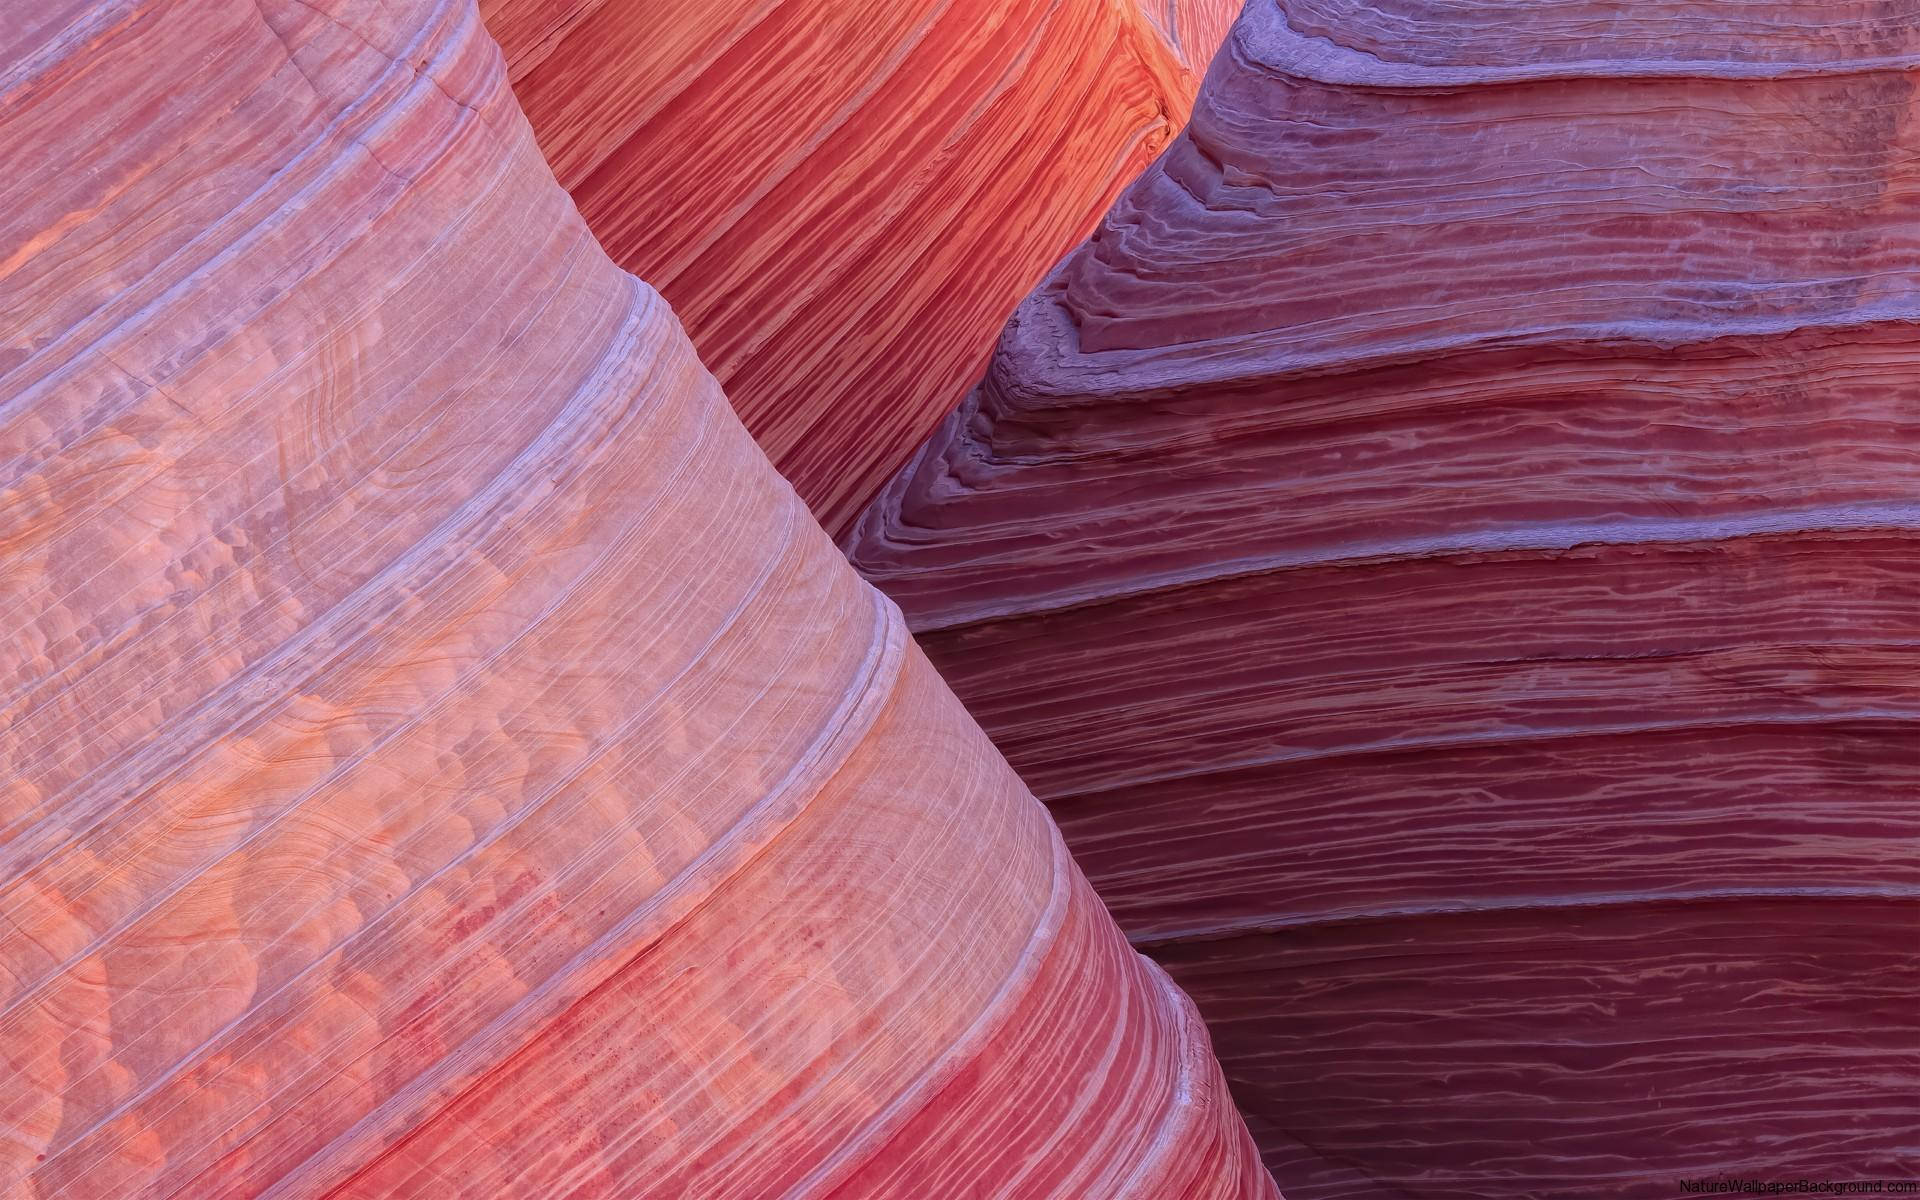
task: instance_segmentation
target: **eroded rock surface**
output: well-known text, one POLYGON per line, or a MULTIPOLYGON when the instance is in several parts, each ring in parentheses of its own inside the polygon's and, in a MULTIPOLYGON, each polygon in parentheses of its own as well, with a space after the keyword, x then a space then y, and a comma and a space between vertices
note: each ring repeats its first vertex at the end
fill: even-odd
POLYGON ((1122 940, 1033 800, 911 645, 896 609, 857 580, 736 420, 659 296, 608 261, 547 169, 468 0, 211 0, 54 4, 0 3, 0 418, 0 762, 0 1194, 73 1200, 181 1197, 1273 1197, 1188 1002, 1122 940))
POLYGON ((1253 0, 1207 80, 1188 131, 1014 317, 983 385, 870 510, 849 545, 860 567, 900 602, 948 680, 1060 821, 1076 856, 1124 927, 1194 995, 1277 1180, 1291 1198, 1671 1196, 1687 1176, 1907 1178, 1920 1169, 1911 1134, 1920 1078, 1920 857, 1920 555, 1920 261, 1915 74, 1920 15, 1911 5, 1253 0))
POLYGON ((553 168, 614 260, 661 289, 754 435, 830 531, 841 529, 977 380, 1009 311, 1170 141, 1185 119, 1199 78, 1238 6, 1227 0, 614 0, 483 0, 483 15, 505 49, 513 84, 553 168))

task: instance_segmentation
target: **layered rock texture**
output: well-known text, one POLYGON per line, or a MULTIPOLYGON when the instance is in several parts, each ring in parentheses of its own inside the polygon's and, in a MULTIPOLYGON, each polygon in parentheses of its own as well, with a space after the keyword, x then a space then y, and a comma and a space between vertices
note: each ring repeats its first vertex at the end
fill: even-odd
POLYGON ((983 384, 872 508, 848 544, 860 566, 902 604, 937 666, 1061 822, 1074 853, 1129 934, 1194 995, 1279 1186, 1292 1198, 1670 1196, 1687 1176, 1913 1178, 1920 1071, 1920 723, 1920 459, 1918 10, 1907 4, 1253 0, 1212 69, 1187 132, 1015 315, 983 384))
POLYGON ((557 174, 614 260, 661 289, 751 431, 827 527, 840 530, 978 379, 999 329, 1018 300, 1092 227, 1119 191, 1165 147, 1185 120, 1198 79, 1238 5, 1227 0, 669 0, 483 0, 483 15, 505 49, 512 83, 557 174))
POLYGON ((1054 827, 911 645, 896 609, 857 580, 738 423, 660 298, 605 257, 542 161, 475 10, 464 0, 6 0, 0 17, 0 553, 4 553, 0 815, 0 1194, 78 1200, 138 1197, 1272 1197, 1189 1003, 1126 944, 1065 855, 1054 827))

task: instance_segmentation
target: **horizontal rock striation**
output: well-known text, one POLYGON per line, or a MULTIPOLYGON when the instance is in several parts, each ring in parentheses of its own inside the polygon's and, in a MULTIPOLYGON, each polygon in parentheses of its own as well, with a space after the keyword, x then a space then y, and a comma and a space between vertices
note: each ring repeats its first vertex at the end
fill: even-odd
POLYGON ((1671 1196, 1680 1177, 1913 1176, 1912 1099, 1920 1085, 1920 864, 1910 850, 1920 832, 1920 342, 1920 124, 1914 120, 1920 13, 1905 5, 1253 0, 1211 71, 1188 131, 1013 317, 984 382, 871 508, 847 544, 859 567, 900 602, 937 666, 1060 822, 1077 859, 1129 934, 1195 996, 1267 1161, 1291 1198, 1671 1196))
POLYGON ((896 608, 857 580, 739 424, 659 296, 607 260, 544 164, 471 3, 412 0, 0 2, 0 360, 0 1065, 0 1195, 71 1200, 255 1197, 1273 1197, 1189 1001, 1128 946, 1070 861, 1054 827, 912 645, 896 608))
POLYGON ((960 4, 935 0, 482 0, 483 16, 504 47, 514 88, 555 171, 614 260, 659 287, 753 434, 829 530, 840 530, 977 380, 1009 311, 1165 146, 1185 120, 1199 76, 1234 15, 1230 0, 1016 0, 960 4))

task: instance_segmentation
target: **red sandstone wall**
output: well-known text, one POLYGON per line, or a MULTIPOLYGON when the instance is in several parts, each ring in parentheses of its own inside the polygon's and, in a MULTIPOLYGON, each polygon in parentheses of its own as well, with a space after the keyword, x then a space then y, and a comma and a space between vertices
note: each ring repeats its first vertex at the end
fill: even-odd
POLYGON ((1232 18, 1228 3, 1119 0, 587 0, 484 0, 482 14, 506 50, 510 77, 551 165, 614 260, 661 289, 752 433, 829 530, 841 529, 980 376, 997 330, 1020 297, 1090 229, 1121 187, 1146 167, 1184 122, 1198 78, 1232 18))
POLYGON ((1904 5, 1255 0, 1212 70, 1188 131, 1014 317, 983 385, 876 503, 848 544, 860 568, 901 603, 935 663, 1043 800, 1121 925, 1196 997, 1268 1162, 1290 1198, 1674 1196, 1684 1176, 1914 1178, 1914 1096, 1920 1093, 1920 857, 1920 570, 1919 241, 1918 12, 1904 5))
POLYGON ((1122 940, 1034 802, 914 648, 894 607, 858 581, 737 422, 659 296, 608 261, 543 163, 472 5, 418 0, 203 0, 45 4, 0 2, 0 545, 0 763, 0 1195, 43 1198, 428 1197, 1273 1197, 1188 1001, 1122 940))

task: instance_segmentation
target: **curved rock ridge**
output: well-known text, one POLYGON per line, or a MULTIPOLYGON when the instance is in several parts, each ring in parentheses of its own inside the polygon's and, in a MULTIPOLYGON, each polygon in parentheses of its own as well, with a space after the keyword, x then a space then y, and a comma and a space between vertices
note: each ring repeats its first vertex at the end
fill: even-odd
POLYGON ((1912 1098, 1920 1087, 1920 863, 1910 851, 1920 833, 1920 307, 1920 133, 1909 61, 1920 45, 1912 6, 1253 0, 1212 70, 1186 133, 1013 317, 983 383, 873 505, 847 544, 856 564, 901 604, 937 667, 1061 823, 1071 849, 1123 927, 1195 997, 1267 1162, 1292 1198, 1671 1196, 1680 1177, 1913 1177, 1912 1098))
POLYGON ((469 0, 166 0, 58 4, 0 3, 0 350, 0 693, 0 1114, 0 1195, 52 1199, 279 1197, 1274 1197, 1188 1000, 1126 943, 1065 853, 1057 831, 912 645, 896 608, 859 581, 745 433, 659 296, 608 261, 545 166, 469 0))
POLYGON ((1021 296, 1094 225, 1121 187, 1147 167, 1185 121, 1199 77, 1238 8, 1220 0, 670 0, 484 0, 482 13, 505 49, 513 85, 554 170, 613 259, 661 289, 752 433, 830 531, 844 527, 980 376, 998 329, 1021 296))
POLYGON ((1629 6, 1614 0, 1551 0, 1517 3, 1512 0, 1289 0, 1255 0, 1264 8, 1242 44, 1249 62, 1326 82, 1387 86, 1522 80, 1597 74, 1615 77, 1688 75, 1757 78, 1849 73, 1913 65, 1920 15, 1900 0, 1638 0, 1629 6))

